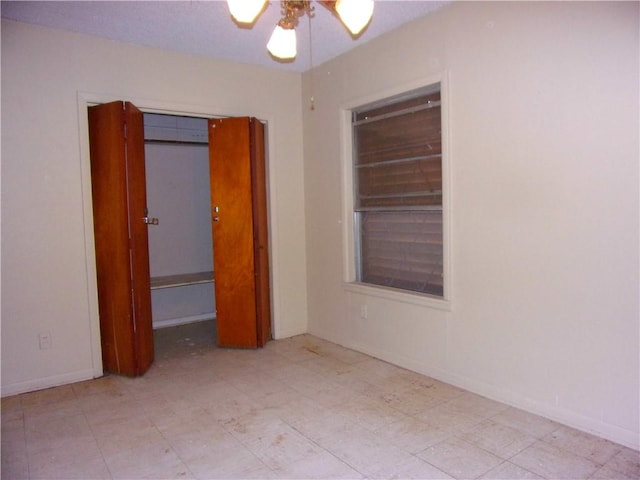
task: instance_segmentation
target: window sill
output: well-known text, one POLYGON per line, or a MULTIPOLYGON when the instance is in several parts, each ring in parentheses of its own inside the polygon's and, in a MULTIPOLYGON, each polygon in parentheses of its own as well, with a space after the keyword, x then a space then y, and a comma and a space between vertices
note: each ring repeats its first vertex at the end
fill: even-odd
POLYGON ((412 293, 390 288, 383 287, 354 282, 348 282, 343 284, 345 290, 349 292, 381 298, 394 301, 446 311, 451 311, 451 300, 418 293, 412 293))

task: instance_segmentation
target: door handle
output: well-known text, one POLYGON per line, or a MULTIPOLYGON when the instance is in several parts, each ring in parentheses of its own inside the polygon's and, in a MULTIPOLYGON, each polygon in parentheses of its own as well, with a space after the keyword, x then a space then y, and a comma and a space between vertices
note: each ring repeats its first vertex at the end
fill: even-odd
POLYGON ((219 217, 217 216, 213 216, 212 219, 215 222, 219 222, 219 217))
POLYGON ((148 217, 144 217, 143 220, 145 224, 152 225, 159 225, 159 219, 157 218, 148 217))

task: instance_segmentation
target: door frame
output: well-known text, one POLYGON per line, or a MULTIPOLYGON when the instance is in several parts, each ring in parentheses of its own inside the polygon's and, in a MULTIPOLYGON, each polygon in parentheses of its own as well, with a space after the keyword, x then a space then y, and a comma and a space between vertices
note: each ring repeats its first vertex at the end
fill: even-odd
POLYGON ((80 153, 85 255, 87 293, 93 377, 97 378, 105 374, 103 370, 97 288, 97 275, 95 255, 92 191, 87 107, 118 100, 131 102, 144 113, 155 113, 206 118, 211 118, 248 116, 257 118, 266 124, 266 147, 267 209, 270 265, 271 327, 272 335, 278 331, 277 327, 279 290, 274 278, 276 279, 278 243, 277 232, 272 226, 278 224, 275 210, 270 207, 275 204, 275 177, 270 159, 274 158, 275 132, 275 121, 272 115, 263 113, 238 111, 232 112, 225 112, 210 106, 189 105, 159 100, 131 97, 126 95, 85 92, 77 92, 77 100, 80 153))

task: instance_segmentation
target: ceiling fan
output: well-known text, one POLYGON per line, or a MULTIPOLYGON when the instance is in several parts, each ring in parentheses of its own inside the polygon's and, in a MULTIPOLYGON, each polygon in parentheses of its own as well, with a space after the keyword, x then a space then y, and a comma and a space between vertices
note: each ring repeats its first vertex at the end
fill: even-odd
MULTIPOLYGON (((277 59, 288 60, 295 58, 297 51, 297 46, 295 28, 298 24, 300 18, 306 14, 311 19, 314 15, 315 7, 311 4, 311 0, 280 0, 282 17, 277 24, 267 44, 267 48, 270 54, 277 59)), ((373 14, 374 0, 315 0, 331 11, 343 24, 349 31, 352 36, 357 37, 369 23, 373 14)), ((267 4, 267 0, 227 0, 230 13, 236 22, 243 25, 251 25, 262 12, 267 4)))

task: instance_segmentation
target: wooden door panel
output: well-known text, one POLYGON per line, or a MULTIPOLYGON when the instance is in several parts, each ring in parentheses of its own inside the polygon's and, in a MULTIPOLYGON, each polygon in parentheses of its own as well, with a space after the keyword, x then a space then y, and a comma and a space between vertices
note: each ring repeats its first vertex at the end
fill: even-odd
POLYGON ((255 348, 257 343, 255 288, 253 243, 252 188, 248 118, 227 118, 209 120, 210 179, 211 185, 213 248, 218 340, 219 346, 232 347, 255 348))
POLYGON ((124 125, 122 121, 123 102, 114 102, 89 108, 90 153, 95 246, 100 325, 102 347, 103 367, 106 371, 132 375, 135 371, 133 321, 130 297, 131 281, 129 270, 129 247, 127 219, 120 212, 125 211, 127 203, 124 125))
POLYGON ((266 171, 265 132, 264 125, 256 119, 251 119, 250 124, 251 149, 252 187, 252 197, 254 240, 254 254, 256 281, 256 307, 257 343, 261 348, 271 337, 271 316, 268 229, 267 182, 266 171))
POLYGON ((146 194, 144 172, 144 143, 142 114, 133 105, 119 101, 88 108, 93 210, 99 309, 103 365, 106 371, 133 376, 143 374, 153 359, 153 336, 151 320, 147 234, 146 225, 142 219, 146 202, 146 194))
POLYGON ((143 113, 129 102, 125 102, 124 112, 126 126, 126 158, 128 197, 128 213, 130 237, 131 267, 134 323, 135 327, 135 343, 137 363, 137 374, 141 375, 149 368, 154 358, 154 348, 151 306, 149 254, 148 239, 148 226, 145 221, 148 212, 147 207, 143 113))

